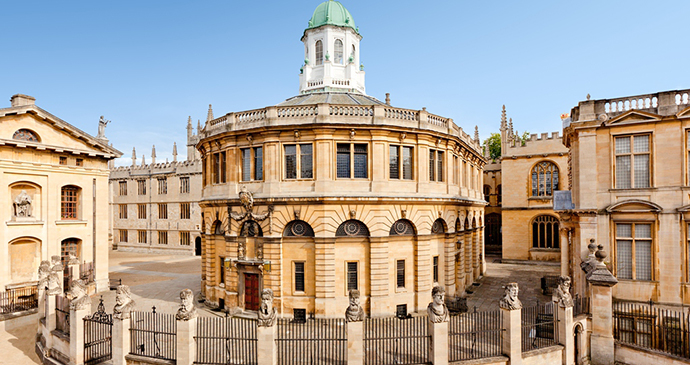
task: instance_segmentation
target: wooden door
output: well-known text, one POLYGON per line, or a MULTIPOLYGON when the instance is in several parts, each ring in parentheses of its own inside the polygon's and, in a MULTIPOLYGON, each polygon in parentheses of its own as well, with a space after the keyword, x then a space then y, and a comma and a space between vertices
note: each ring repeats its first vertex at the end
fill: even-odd
POLYGON ((249 310, 258 311, 260 304, 259 281, 259 274, 244 273, 245 283, 245 310, 249 310))

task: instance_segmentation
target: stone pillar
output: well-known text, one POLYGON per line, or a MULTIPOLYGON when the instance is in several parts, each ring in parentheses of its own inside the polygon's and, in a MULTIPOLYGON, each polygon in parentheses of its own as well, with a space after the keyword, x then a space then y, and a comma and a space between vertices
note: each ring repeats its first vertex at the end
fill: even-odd
POLYGON ((125 357, 130 351, 130 334, 131 318, 113 318, 112 339, 112 359, 113 365, 126 365, 127 363, 125 357))
POLYGON ((196 347, 195 338, 197 330, 197 317, 193 317, 189 319, 177 319, 176 351, 176 355, 177 363, 186 365, 189 364, 193 364, 196 359, 196 347))
POLYGON ((257 335, 258 365, 277 365, 277 347, 275 343, 276 334, 278 326, 274 325, 269 327, 260 326, 257 330, 257 335))
POLYGON ((518 298, 518 287, 517 283, 506 284, 504 297, 499 302, 499 306, 501 310, 502 318, 502 350, 504 355, 510 358, 510 365, 521 365, 522 361, 521 314, 522 305, 518 298))
POLYGON ((349 322, 347 325, 347 361, 347 365, 364 365, 364 360, 363 323, 361 320, 356 322, 349 322))
POLYGON ((570 258, 569 252, 570 248, 569 238, 568 231, 569 233, 569 228, 560 227, 559 232, 560 237, 559 237, 561 257, 560 262, 561 272, 561 276, 570 276, 569 270, 570 258))
POLYGON ((564 347, 563 354, 563 365, 575 365, 575 347, 573 327, 573 300, 570 292, 571 284, 571 279, 567 276, 561 276, 558 280, 558 287, 554 290, 552 299, 557 321, 558 342, 564 347))
MULTIPOLYGON (((68 264, 69 271, 72 275, 72 280, 75 280, 80 279, 80 265, 78 259, 72 255, 70 255, 70 258, 68 264)), ((95 277, 94 275, 94 279, 95 281, 95 277)))
POLYGON ((595 255, 597 261, 596 266, 592 272, 587 276, 587 280, 591 288, 591 296, 592 328, 590 350, 591 348, 591 363, 595 365, 614 365, 614 358, 613 318, 612 309, 612 287, 616 285, 618 281, 606 267, 603 261, 608 255, 602 248, 595 255))
POLYGON ((84 323, 83 318, 91 314, 91 305, 90 300, 86 297, 87 300, 83 306, 74 306, 70 303, 70 319, 69 323, 70 329, 70 334, 69 353, 71 365, 84 365, 84 323))
POLYGON ((448 355, 449 351, 449 335, 448 330, 449 324, 448 320, 443 322, 437 323, 432 322, 428 324, 431 337, 431 361, 433 365, 448 365, 449 357, 448 355))
POLYGON ((46 348, 48 349, 52 347, 52 338, 51 332, 56 329, 56 294, 47 294, 46 297, 47 299, 45 303, 45 326, 44 330, 43 335, 46 340, 46 348))

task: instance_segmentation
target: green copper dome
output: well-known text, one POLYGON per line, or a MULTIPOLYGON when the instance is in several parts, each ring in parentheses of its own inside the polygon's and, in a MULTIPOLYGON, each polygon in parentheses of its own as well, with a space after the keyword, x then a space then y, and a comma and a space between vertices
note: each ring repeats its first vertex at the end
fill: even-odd
POLYGON ((349 27, 357 31, 354 20, 348 10, 338 1, 329 0, 318 5, 309 21, 307 29, 311 29, 326 25, 331 25, 345 27, 349 27))

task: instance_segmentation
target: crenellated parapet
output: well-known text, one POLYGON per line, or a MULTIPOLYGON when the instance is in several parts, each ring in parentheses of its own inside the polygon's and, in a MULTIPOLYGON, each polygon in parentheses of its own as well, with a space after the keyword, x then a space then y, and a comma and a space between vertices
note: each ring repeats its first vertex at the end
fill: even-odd
POLYGON ((201 174, 201 160, 187 160, 183 161, 178 161, 150 164, 131 166, 121 166, 110 170, 110 179, 122 179, 129 178, 133 176, 153 175, 172 174, 201 174))

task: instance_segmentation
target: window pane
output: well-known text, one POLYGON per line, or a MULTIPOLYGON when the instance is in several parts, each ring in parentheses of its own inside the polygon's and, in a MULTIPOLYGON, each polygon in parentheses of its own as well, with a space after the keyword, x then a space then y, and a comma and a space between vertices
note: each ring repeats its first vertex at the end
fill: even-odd
POLYGON ((538 176, 536 171, 535 170, 532 174, 532 196, 538 196, 538 176))
POLYGON ((651 241, 643 240, 636 240, 635 243, 636 275, 636 280, 652 280, 651 269, 651 241))
POLYGON ((397 260, 397 287, 401 288, 406 286, 405 285, 405 261, 403 260, 397 260))
POLYGON ((255 167, 254 165, 255 171, 255 180, 262 180, 263 178, 263 155, 262 151, 263 151, 262 147, 256 147, 255 149, 254 147, 255 161, 255 167))
POLYGON ((649 135, 643 135, 639 136, 635 136, 633 137, 634 139, 633 144, 634 152, 649 152, 649 135))
POLYGON ((350 144, 337 144, 337 178, 350 178, 350 144))
POLYGON ((296 145, 285 145, 285 169, 286 179, 292 179, 296 178, 297 169, 296 162, 296 145))
POLYGON ((249 181, 251 178, 251 169, 250 150, 247 148, 241 150, 242 160, 242 180, 245 181, 249 181))
POLYGON ((303 292, 305 288, 304 279, 304 263, 302 262, 296 262, 295 265, 295 291, 301 291, 303 292))
POLYGON ((616 236, 619 237, 632 237, 632 225, 630 224, 616 224, 616 236))
POLYGON ((367 178, 368 174, 367 173, 367 144, 354 144, 354 178, 367 178))
POLYGON ((630 153, 630 138, 628 137, 620 137, 615 139, 615 153, 618 154, 626 153, 630 153))
POLYGON ((651 235, 651 224, 636 224, 635 227, 635 238, 652 238, 651 235))
POLYGON ((317 41, 315 45, 315 65, 321 65, 323 62, 323 46, 321 41, 317 41))
POLYGON ((559 182, 559 173, 558 169, 554 168, 553 173, 553 179, 552 183, 553 189, 551 190, 558 190, 559 182))
POLYGON ((398 154, 399 146, 389 146, 389 179, 399 179, 399 158, 398 154))
POLYGON ((313 178, 313 171, 312 144, 301 144, 300 147, 301 160, 300 161, 301 166, 300 170, 301 173, 300 177, 304 179, 313 178))
POLYGON ((545 172, 545 187, 546 189, 545 196, 551 196, 552 194, 552 184, 551 175, 550 171, 546 171, 548 172, 545 172))
POLYGON ((623 189, 631 187, 631 175, 630 177, 631 163, 630 156, 616 156, 616 188, 623 189))
POLYGON ((632 241, 624 240, 617 240, 617 277, 621 279, 632 279, 632 241))
POLYGON ((435 151, 431 150, 429 154, 429 180, 431 181, 435 181, 435 151))
POLYGON ((413 179, 412 174, 412 147, 403 147, 403 179, 411 180, 413 179))
POLYGON ((650 186, 649 161, 649 155, 634 155, 634 168, 635 188, 645 188, 650 186))

